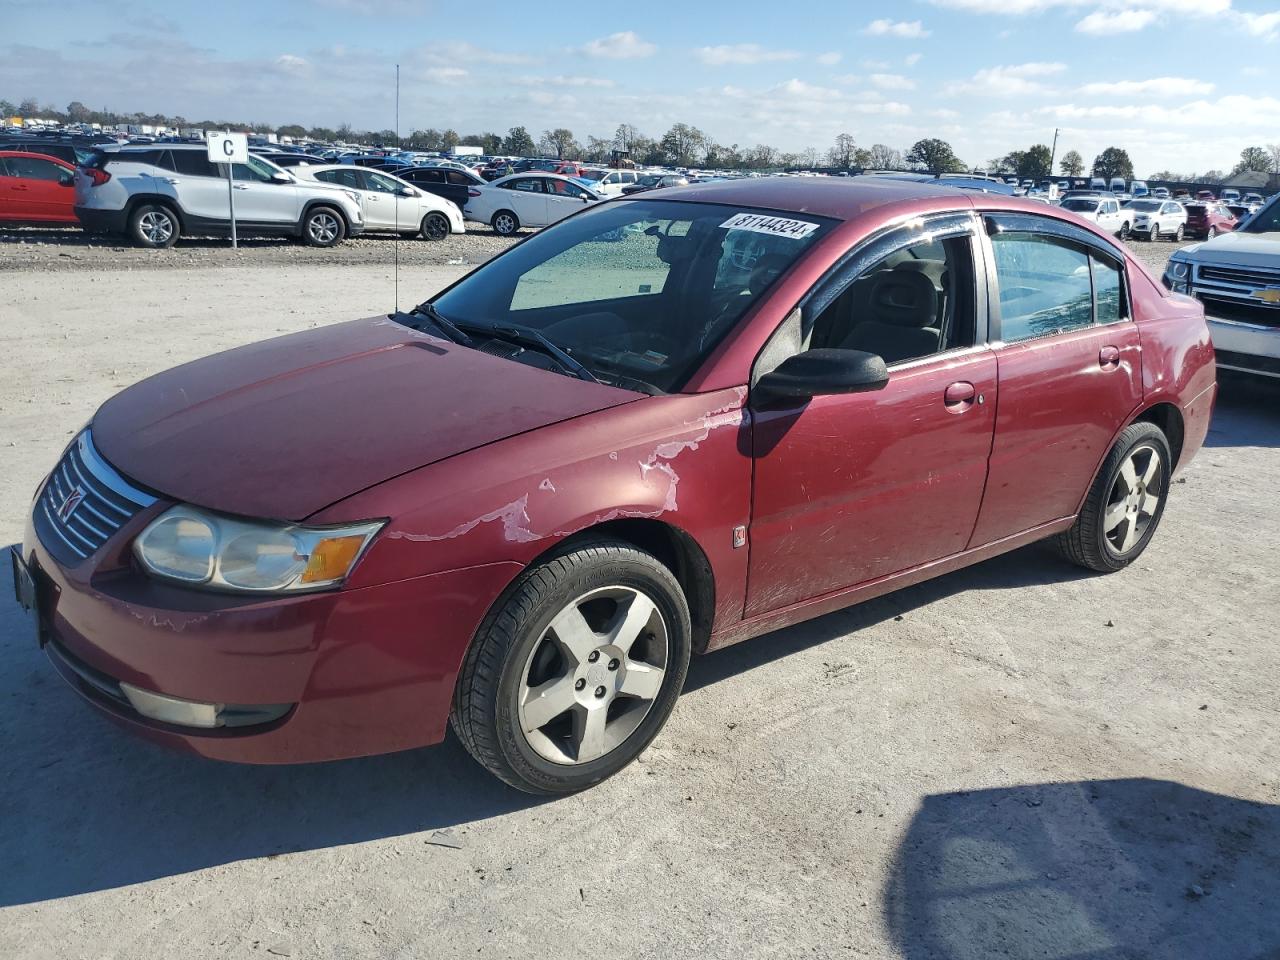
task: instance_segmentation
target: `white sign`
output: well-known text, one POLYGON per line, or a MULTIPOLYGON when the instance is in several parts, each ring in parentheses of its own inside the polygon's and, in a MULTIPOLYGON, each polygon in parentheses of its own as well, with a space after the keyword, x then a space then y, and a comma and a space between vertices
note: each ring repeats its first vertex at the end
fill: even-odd
POLYGON ((816 230, 820 224, 811 222, 767 215, 748 213, 740 213, 723 222, 720 227, 735 230, 742 230, 795 239, 803 239, 816 230))
POLYGON ((247 135, 243 133, 220 133, 210 132, 207 139, 208 161, 222 163, 246 163, 248 158, 247 143, 247 135))

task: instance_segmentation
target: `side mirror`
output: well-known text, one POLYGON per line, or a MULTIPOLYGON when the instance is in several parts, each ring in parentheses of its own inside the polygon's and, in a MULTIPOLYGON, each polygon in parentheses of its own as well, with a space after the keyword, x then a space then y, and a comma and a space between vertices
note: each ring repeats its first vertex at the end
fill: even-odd
POLYGON ((289 174, 283 171, 279 171, 272 174, 270 178, 271 182, 285 184, 294 182, 294 178, 289 174))
POLYGON ((400 196, 410 197, 417 196, 417 192, 411 187, 407 186, 403 186, 398 191, 400 196))
POLYGON ((835 395, 880 390, 888 383, 889 375, 883 358, 875 354, 854 350, 824 348, 811 350, 792 356, 757 381, 752 390, 753 395, 766 402, 778 400, 803 401, 816 396, 835 395))
POLYGON ((74 178, 73 174, 64 171, 59 174, 58 183, 63 186, 72 186, 74 182, 74 178))

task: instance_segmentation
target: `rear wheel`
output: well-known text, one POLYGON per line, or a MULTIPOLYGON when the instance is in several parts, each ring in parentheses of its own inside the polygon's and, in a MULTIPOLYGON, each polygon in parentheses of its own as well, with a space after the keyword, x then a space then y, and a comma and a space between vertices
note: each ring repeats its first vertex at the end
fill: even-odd
POLYGON ((169 208, 160 204, 142 204, 134 210, 129 221, 129 233, 134 242, 141 246, 156 249, 170 248, 180 235, 180 226, 176 214, 169 208))
POLYGON ((1176 230, 1173 237, 1175 242, 1182 242, 1185 235, 1185 228, 1183 225, 1179 225, 1176 230))
POLYGON ((1147 238, 1149 242, 1157 242, 1160 237, 1160 229, 1158 223, 1153 223, 1147 238))
POLYGON ((1152 423, 1137 422, 1125 429, 1108 455, 1073 526, 1055 539, 1057 547, 1069 560, 1094 571, 1109 572, 1120 570, 1142 554, 1154 533, 1163 514, 1172 466, 1172 455, 1165 434, 1152 423))
POLYGON ((448 219, 444 214, 437 212, 431 212, 424 217, 421 227, 421 234, 424 239, 431 241, 442 241, 450 235, 451 227, 448 219))
POLYGON ((496 212, 492 219, 491 225, 495 232, 501 236, 509 236, 515 234, 519 229, 519 220, 514 212, 507 210, 496 212))
POLYGON ((671 571, 651 555, 623 542, 603 541, 578 546, 529 569, 487 616, 470 648, 458 680, 451 721, 462 742, 477 761, 508 784, 530 793, 561 794, 588 788, 619 771, 637 757, 665 724, 683 685, 691 649, 690 617, 684 595, 671 571))
POLYGON ((309 246, 324 247, 334 246, 344 238, 344 225, 340 214, 332 208, 320 206, 311 209, 305 214, 302 233, 304 242, 309 246))
POLYGON ((1218 228, 1214 225, 1210 225, 1206 231, 1206 235, 1208 239, 1212 239, 1218 235, 1218 228))

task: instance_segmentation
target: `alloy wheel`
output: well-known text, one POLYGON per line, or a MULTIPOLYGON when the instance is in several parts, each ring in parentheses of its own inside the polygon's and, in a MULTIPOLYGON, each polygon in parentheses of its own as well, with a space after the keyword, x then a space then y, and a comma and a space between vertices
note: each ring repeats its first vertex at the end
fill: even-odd
POLYGON ((516 228, 514 219, 510 216, 505 214, 501 214, 496 217, 493 224, 495 231, 501 235, 507 235, 513 233, 516 228))
POLYGON ((1215 226, 1210 226, 1207 231, 1207 238, 1211 239, 1217 236, 1218 232, 1218 228, 1215 226))
POLYGON ((1153 224, 1149 234, 1149 242, 1158 242, 1160 235, 1160 231, 1158 223, 1153 224))
POLYGON ((588 763, 616 750, 640 725, 662 691, 669 656, 668 628, 652 598, 631 587, 616 585, 593 590, 570 602, 557 613, 529 654, 517 692, 519 727, 530 748, 546 761, 568 765, 588 763))
POLYGON ((139 221, 140 230, 150 243, 157 245, 164 245, 173 234, 173 223, 170 216, 162 211, 148 211, 142 215, 139 221))
POLYGON ((1144 443, 1134 448, 1125 459, 1114 482, 1102 522, 1104 536, 1114 552, 1122 556, 1135 548, 1142 540, 1156 518, 1165 486, 1165 473, 1163 460, 1159 452, 1153 445, 1144 443))
POLYGON ((328 244, 336 241, 340 231, 340 226, 336 218, 330 214, 322 212, 312 216, 308 222, 308 231, 312 240, 319 244, 328 244))
POLYGON ((450 229, 450 225, 444 216, 437 213, 427 215, 424 231, 428 239, 434 241, 439 241, 444 239, 449 235, 450 229))

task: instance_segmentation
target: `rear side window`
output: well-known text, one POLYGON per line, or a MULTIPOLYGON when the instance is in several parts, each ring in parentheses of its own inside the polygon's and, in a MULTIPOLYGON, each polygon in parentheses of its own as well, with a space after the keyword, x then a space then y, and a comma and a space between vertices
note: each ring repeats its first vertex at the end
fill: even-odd
POLYGON ((183 150, 176 150, 170 152, 175 172, 187 175, 196 176, 214 177, 218 175, 218 170, 216 166, 208 161, 205 151, 183 150))
POLYGON ((1032 233, 1011 232, 997 234, 991 238, 1000 293, 1000 315, 999 340, 1015 342, 1091 326, 1093 317, 1092 288, 1089 256, 1079 247, 1056 238, 1032 233))
POLYGON ((448 171, 447 176, 448 182, 452 184, 465 185, 470 185, 475 181, 466 174, 459 171, 448 171))
POLYGON ((354 169, 343 169, 341 170, 330 170, 317 172, 314 176, 316 180, 354 189, 365 189, 360 181, 358 171, 354 169))
POLYGON ((0 157, 0 176, 10 176, 6 163, 6 158, 0 157))
POLYGON ((1127 312, 1119 266, 1109 262, 1098 256, 1090 254, 1090 263, 1094 288, 1096 323, 1101 324, 1116 323, 1126 318, 1127 312))

